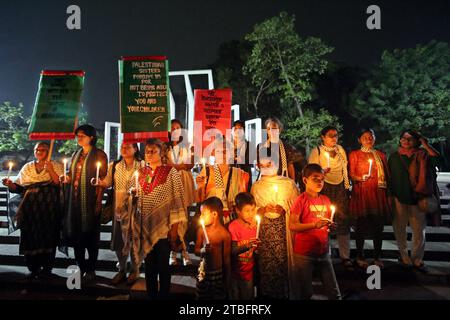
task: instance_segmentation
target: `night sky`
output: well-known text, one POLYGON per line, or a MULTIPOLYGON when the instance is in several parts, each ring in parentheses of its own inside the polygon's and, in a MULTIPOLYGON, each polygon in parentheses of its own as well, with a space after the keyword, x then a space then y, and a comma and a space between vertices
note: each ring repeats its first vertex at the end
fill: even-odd
POLYGON ((91 121, 99 128, 104 121, 119 121, 117 59, 123 55, 165 55, 169 57, 171 70, 203 69, 215 61, 220 43, 240 38, 252 30, 253 25, 282 11, 297 15, 296 28, 301 36, 317 36, 335 48, 329 59, 367 68, 379 61, 382 51, 386 49, 413 47, 420 43, 424 44, 433 39, 450 43, 450 0, 430 0, 415 3, 411 1, 345 1, 341 0, 325 1, 292 1, 282 0, 264 1, 238 0, 176 1, 172 0, 96 1, 42 1, 0 0, 0 101, 23 102, 27 112, 31 114, 41 69, 82 69, 86 71, 86 77, 83 101, 90 114, 91 121), (82 28, 79 32, 66 29, 66 7, 74 3, 81 7, 82 28), (371 3, 381 6, 382 30, 369 31, 366 27, 366 9, 371 3))

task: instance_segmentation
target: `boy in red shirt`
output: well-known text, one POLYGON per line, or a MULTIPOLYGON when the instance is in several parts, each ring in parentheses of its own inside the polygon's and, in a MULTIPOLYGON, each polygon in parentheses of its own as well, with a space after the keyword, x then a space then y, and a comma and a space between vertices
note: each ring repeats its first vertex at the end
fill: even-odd
POLYGON ((232 257, 231 261, 232 271, 231 278, 230 299, 235 300, 252 300, 254 297, 254 280, 253 282, 255 261, 254 260, 254 252, 259 242, 256 238, 257 227, 255 218, 256 214, 256 203, 254 198, 250 193, 242 192, 235 197, 236 211, 239 218, 231 222, 228 227, 231 236, 232 246, 231 253, 232 257))
POLYGON ((319 194, 324 185, 324 173, 322 168, 316 164, 308 164, 303 170, 303 180, 306 190, 296 200, 291 209, 289 225, 290 230, 294 232, 294 253, 293 258, 294 262, 293 275, 297 280, 298 286, 292 290, 293 294, 292 299, 310 299, 312 295, 312 280, 314 269, 319 273, 327 295, 330 300, 340 300, 341 298, 333 267, 329 253, 329 236, 328 229, 332 223, 330 219, 331 215, 330 202, 329 198, 319 194))

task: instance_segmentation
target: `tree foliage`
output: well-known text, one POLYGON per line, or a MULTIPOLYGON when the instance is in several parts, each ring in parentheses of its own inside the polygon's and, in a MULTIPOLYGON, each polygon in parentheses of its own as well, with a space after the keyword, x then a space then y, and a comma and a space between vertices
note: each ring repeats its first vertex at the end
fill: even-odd
POLYGON ((401 130, 409 128, 417 130, 429 138, 432 143, 444 141, 450 137, 450 49, 448 44, 433 41, 426 45, 419 45, 415 48, 403 49, 396 49, 391 52, 385 51, 382 56, 381 63, 373 69, 371 76, 358 87, 352 96, 351 107, 355 115, 360 118, 360 122, 372 125, 383 143, 381 147, 388 151, 392 151, 396 148, 401 130))
POLYGON ((287 139, 288 142, 297 147, 306 145, 308 140, 311 146, 320 144, 320 131, 326 126, 332 125, 337 127, 340 132, 342 127, 337 116, 330 114, 326 109, 321 109, 317 112, 310 109, 306 109, 303 117, 297 116, 294 120, 290 122, 288 128, 284 132, 283 136, 287 139))

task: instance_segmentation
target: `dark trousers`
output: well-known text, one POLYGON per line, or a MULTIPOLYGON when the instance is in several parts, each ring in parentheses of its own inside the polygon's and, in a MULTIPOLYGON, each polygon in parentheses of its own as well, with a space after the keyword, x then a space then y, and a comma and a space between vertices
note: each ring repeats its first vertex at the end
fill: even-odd
POLYGON ((167 299, 169 294, 171 277, 169 265, 170 247, 168 239, 160 239, 155 245, 145 259, 145 276, 148 296, 153 299, 167 299), (159 291, 158 288, 158 274, 159 276, 159 291))
POLYGON ((55 258, 55 254, 56 250, 54 249, 49 253, 42 253, 34 255, 28 254, 25 255, 25 261, 28 268, 30 272, 36 274, 40 272, 42 267, 42 272, 47 273, 51 273, 54 264, 55 258))
MULTIPOLYGON (((382 248, 382 244, 383 240, 382 237, 382 231, 380 232, 374 232, 373 237, 374 254, 373 257, 375 259, 379 259, 381 258, 382 248)), ((364 249, 365 235, 361 232, 356 231, 355 234, 355 238, 357 253, 357 257, 361 259, 365 258, 364 257, 364 249)))
POLYGON ((81 236, 80 241, 74 247, 75 260, 82 274, 86 272, 91 272, 95 271, 95 268, 98 257, 99 249, 100 232, 93 232, 81 236), (85 255, 87 249, 89 258, 86 261, 85 255))

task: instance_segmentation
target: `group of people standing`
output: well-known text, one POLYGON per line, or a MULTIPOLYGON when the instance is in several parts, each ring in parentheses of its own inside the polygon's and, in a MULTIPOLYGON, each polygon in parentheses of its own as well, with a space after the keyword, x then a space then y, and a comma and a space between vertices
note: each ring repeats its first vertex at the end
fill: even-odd
POLYGON ((253 182, 250 144, 243 137, 244 124, 240 121, 233 123, 233 138, 216 144, 214 151, 216 164, 204 164, 195 181, 192 172, 194 164, 192 151, 183 145, 179 132, 183 124, 174 118, 168 144, 156 139, 146 141, 143 159, 136 143, 122 143, 119 159, 108 164, 106 154, 96 147, 97 133, 91 125, 82 125, 74 131, 80 148, 73 154, 66 173, 62 163, 48 160, 49 144, 38 142, 34 148, 35 160, 24 165, 15 181, 4 179, 3 184, 23 197, 16 215, 21 234, 20 253, 25 255, 31 279, 51 274, 57 247, 73 247, 77 264, 86 282, 94 279, 99 249, 103 196, 106 189, 113 188, 113 206, 111 248, 117 255, 119 271, 112 280, 113 285, 125 281, 131 285, 139 278, 141 264, 145 263, 145 279, 150 298, 167 298, 170 290, 170 265, 176 264, 179 252, 185 265, 192 264, 188 251, 189 240, 196 241, 195 253, 201 257, 198 281, 198 297, 209 299, 250 299, 255 297, 254 290, 256 285, 259 297, 279 299, 307 299, 311 297, 312 271, 318 267, 330 299, 339 299, 340 295, 330 258, 328 241, 330 228, 336 231, 340 257, 345 267, 352 270, 355 266, 350 257, 350 227, 355 229, 357 250, 356 265, 364 269, 369 265, 364 256, 364 241, 371 238, 374 242, 374 264, 382 267, 382 234, 385 223, 391 216, 399 250, 400 263, 423 270, 426 217, 419 203, 425 198, 435 193, 436 165, 440 154, 425 139, 413 130, 405 130, 400 135, 398 151, 388 157, 375 148, 376 134, 370 129, 362 129, 358 137, 361 148, 348 153, 338 143, 339 133, 335 127, 326 127, 321 132, 322 144, 311 150, 307 165, 298 166, 296 149, 279 139, 283 127, 277 118, 269 118, 265 123, 267 140, 256 147, 258 179, 253 182), (408 222, 413 232, 411 257, 407 253, 406 232, 408 222), (188 207, 197 203, 200 224, 189 216, 188 207), (194 229, 195 239, 188 238, 189 229, 194 229), (128 258, 131 268, 127 270, 128 258))

